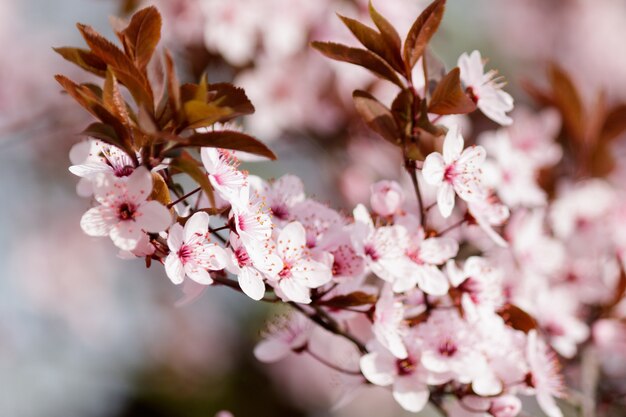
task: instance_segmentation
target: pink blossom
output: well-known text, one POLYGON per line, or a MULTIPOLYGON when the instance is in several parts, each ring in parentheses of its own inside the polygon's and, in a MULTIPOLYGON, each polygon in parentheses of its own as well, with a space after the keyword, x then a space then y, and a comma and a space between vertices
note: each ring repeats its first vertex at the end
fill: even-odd
POLYGON ((302 315, 298 314, 292 314, 292 315, 279 318, 268 324, 268 328, 264 336, 264 340, 258 343, 254 350, 254 355, 259 361, 269 363, 276 362, 284 358, 292 351, 298 351, 306 347, 312 330, 312 322, 302 315))
POLYGON ((400 359, 405 359, 408 354, 402 338, 406 333, 408 329, 404 320, 404 308, 402 303, 394 298, 390 285, 385 285, 382 290, 375 307, 372 330, 379 343, 386 348, 396 357, 400 359))
POLYGON ((249 252, 238 237, 234 234, 231 234, 230 243, 230 248, 227 250, 230 256, 229 262, 226 267, 228 271, 236 275, 240 286, 246 295, 255 300, 260 300, 265 293, 264 274, 273 277, 282 269, 282 262, 269 245, 269 243, 259 243, 255 245, 255 249, 249 252))
POLYGON ((470 55, 463 53, 458 60, 458 65, 460 69, 460 77, 468 93, 476 103, 481 112, 494 121, 502 125, 509 125, 514 121, 505 114, 513 109, 513 98, 501 89, 505 84, 501 77, 498 77, 497 71, 491 70, 485 73, 483 60, 479 51, 475 50, 470 55))
POLYGON ((207 270, 222 270, 227 264, 227 255, 222 248, 208 240, 209 216, 206 212, 197 212, 188 219, 184 227, 177 223, 170 228, 167 241, 170 252, 164 262, 166 272, 171 281, 175 284, 181 284, 186 276, 200 284, 208 285, 214 282, 207 270))
POLYGON ((201 148, 201 155, 202 161, 206 170, 209 175, 209 180, 215 189, 223 198, 231 203, 235 200, 242 205, 247 201, 240 201, 236 199, 240 197, 240 190, 245 187, 247 183, 245 175, 237 169, 238 162, 234 156, 228 150, 213 148, 201 148))
POLYGON ((419 351, 411 349, 404 359, 399 359, 377 343, 370 347, 370 352, 362 357, 360 361, 361 371, 368 381, 375 385, 384 386, 392 386, 392 393, 395 400, 406 410, 412 412, 420 412, 426 405, 430 395, 426 379, 427 374, 420 363, 419 351))
POLYGON ((465 201, 473 201, 481 198, 484 193, 481 187, 480 178, 481 171, 479 166, 485 161, 485 149, 477 145, 463 150, 464 140, 457 128, 449 130, 444 140, 443 149, 443 155, 437 152, 430 153, 424 161, 422 173, 425 181, 429 184, 438 187, 437 202, 441 214, 446 218, 450 216, 455 204, 455 193, 465 201))
POLYGON ((94 181, 94 197, 100 205, 91 209, 84 214, 81 220, 81 226, 84 232, 91 236, 109 236, 117 247, 123 250, 134 250, 145 232, 157 233, 166 229, 172 221, 170 212, 162 205, 155 201, 148 201, 147 199, 152 191, 152 176, 144 167, 139 167, 128 177, 118 178, 108 174, 101 174, 94 181))
POLYGON ((468 211, 477 224, 494 243, 501 247, 507 247, 508 244, 501 235, 496 232, 492 227, 503 225, 509 217, 510 213, 509 208, 500 202, 493 194, 484 199, 468 202, 468 211))
POLYGON ((564 388, 562 375, 560 373, 560 366, 555 354, 548 348, 543 340, 539 339, 536 330, 531 330, 528 334, 526 356, 529 366, 529 373, 528 377, 529 385, 543 411, 550 417, 562 417, 563 415, 556 403, 554 397, 560 397, 564 396, 564 388))
POLYGON ((401 207, 404 201, 404 192, 398 183, 394 181, 380 181, 370 186, 371 194, 370 203, 373 211, 382 216, 389 216, 397 212, 401 207))
POLYGON ((313 259, 307 249, 306 244, 306 233, 304 227, 298 222, 291 222, 281 230, 277 238, 277 255, 282 259, 283 267, 276 277, 277 288, 283 293, 285 299, 306 304, 311 302, 310 289, 322 286, 332 279, 332 274, 330 267, 313 259))

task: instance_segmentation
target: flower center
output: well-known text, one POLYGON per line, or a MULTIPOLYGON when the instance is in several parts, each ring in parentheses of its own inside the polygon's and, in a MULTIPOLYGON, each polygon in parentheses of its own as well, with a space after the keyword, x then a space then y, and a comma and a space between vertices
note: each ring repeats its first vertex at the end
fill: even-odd
POLYGON ((186 262, 192 257, 192 251, 191 247, 187 245, 182 245, 178 252, 179 259, 180 257, 181 262, 185 263, 186 262))
POLYGON ((124 166, 114 167, 114 175, 118 177, 125 177, 129 176, 133 173, 135 168, 133 166, 125 165, 124 166))
POLYGON ((274 206, 270 209, 274 217, 281 220, 287 220, 289 214, 287 208, 281 205, 276 205, 278 206, 274 206))
POLYGON ((404 376, 412 374, 415 371, 416 367, 416 363, 409 357, 405 358, 407 359, 400 359, 396 361, 396 363, 397 371, 400 376, 404 376))
POLYGON ((372 245, 366 245, 364 249, 365 255, 366 255, 373 261, 377 261, 379 258, 379 256, 375 249, 372 245))
POLYGON ((280 278, 286 278, 290 276, 291 276, 291 265, 287 264, 285 264, 282 270, 278 274, 280 278))
POLYGON ((444 181, 448 182, 452 182, 456 176, 456 172, 454 164, 449 164, 451 165, 446 166, 444 173, 444 181))
POLYGON ((475 92, 473 87, 470 86, 466 88, 466 93, 475 104, 478 102, 479 98, 477 94, 475 92))
POLYGON ((124 203, 119 206, 118 211, 118 218, 123 221, 132 220, 134 220, 136 207, 133 204, 129 203, 124 203))
POLYGON ((242 248, 239 249, 234 252, 240 267, 246 266, 250 264, 250 257, 248 253, 242 248))
POLYGON ((440 344, 438 349, 439 353, 443 356, 450 357, 454 355, 457 351, 458 350, 456 344, 448 339, 444 341, 446 342, 440 344))

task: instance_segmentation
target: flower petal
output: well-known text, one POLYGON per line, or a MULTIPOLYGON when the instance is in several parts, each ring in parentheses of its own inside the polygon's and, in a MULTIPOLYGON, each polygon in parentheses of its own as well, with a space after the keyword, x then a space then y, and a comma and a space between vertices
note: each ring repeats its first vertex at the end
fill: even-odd
POLYGON ((176 253, 171 252, 166 258, 164 264, 165 270, 168 277, 173 283, 177 285, 182 283, 184 281, 185 273, 182 262, 179 257, 176 253))

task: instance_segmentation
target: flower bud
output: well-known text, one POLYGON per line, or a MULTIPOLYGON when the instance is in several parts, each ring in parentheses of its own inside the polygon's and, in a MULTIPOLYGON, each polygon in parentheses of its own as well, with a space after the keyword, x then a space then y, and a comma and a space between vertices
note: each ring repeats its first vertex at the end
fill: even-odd
POLYGON ((491 406, 488 412, 495 417, 515 417, 521 410, 521 401, 516 397, 512 395, 505 395, 493 399, 491 406))
POLYGON ((404 195, 403 191, 398 183, 394 181, 388 181, 379 181, 371 186, 371 196, 370 201, 372 209, 378 214, 382 216, 388 216, 396 213, 404 202, 404 195))

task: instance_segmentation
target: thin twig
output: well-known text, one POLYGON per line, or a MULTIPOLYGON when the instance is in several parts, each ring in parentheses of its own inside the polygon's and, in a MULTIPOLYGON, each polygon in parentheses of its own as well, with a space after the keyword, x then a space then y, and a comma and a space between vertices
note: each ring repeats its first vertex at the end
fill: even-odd
POLYGON ((181 202, 194 194, 200 191, 201 191, 201 187, 199 187, 187 193, 180 197, 176 200, 168 204, 167 207, 170 208, 181 202))
POLYGON ((464 218, 459 221, 449 226, 443 230, 437 233, 438 236, 442 236, 443 234, 447 233, 456 228, 462 225, 466 222, 466 219, 464 218))
POLYGON ((354 376, 360 376, 362 375, 360 371, 356 371, 344 369, 328 361, 322 357, 316 354, 308 348, 304 351, 312 357, 324 365, 336 371, 346 374, 354 376))

